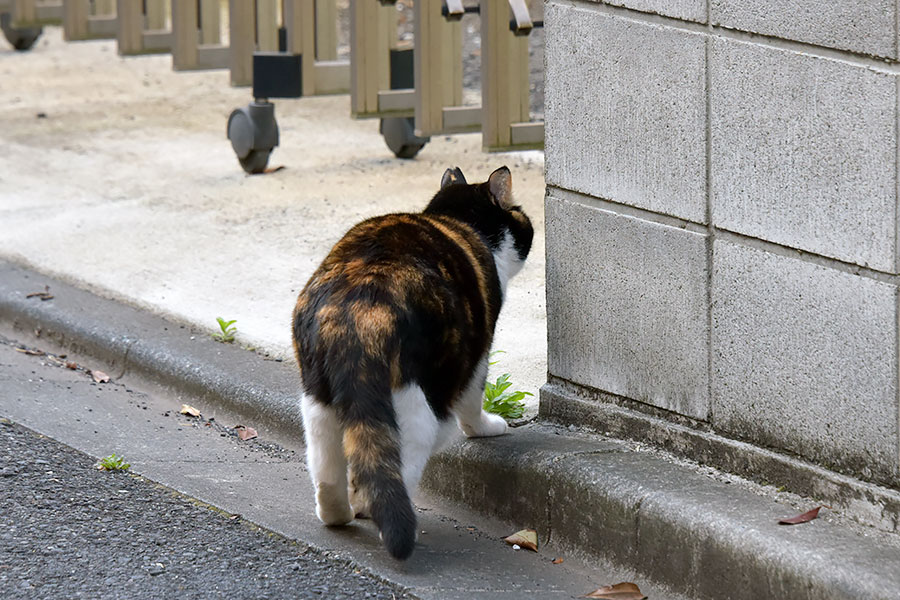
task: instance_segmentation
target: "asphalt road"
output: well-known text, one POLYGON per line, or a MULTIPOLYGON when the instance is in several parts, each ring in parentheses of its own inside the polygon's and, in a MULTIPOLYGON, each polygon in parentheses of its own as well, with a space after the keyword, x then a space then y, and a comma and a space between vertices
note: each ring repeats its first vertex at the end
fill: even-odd
POLYGON ((407 598, 400 590, 296 542, 291 541, 129 473, 100 471, 91 457, 2 418, 0 425, 0 583, 4 598, 154 598, 407 598))

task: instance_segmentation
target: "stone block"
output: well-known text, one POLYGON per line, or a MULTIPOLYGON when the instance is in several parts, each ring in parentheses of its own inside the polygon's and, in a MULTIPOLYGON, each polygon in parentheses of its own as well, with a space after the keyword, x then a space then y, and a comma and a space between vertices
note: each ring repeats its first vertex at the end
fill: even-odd
POLYGON ((707 236, 562 199, 551 189, 546 205, 547 253, 548 360, 550 373, 578 384, 634 399, 657 407, 705 420, 708 410, 707 236))
POLYGON ((895 0, 795 0, 788 2, 781 0, 709 0, 709 20, 715 25, 833 48, 889 58, 897 58, 895 40, 895 0))
POLYGON ((587 8, 552 2, 545 7, 546 63, 546 176, 548 184, 700 223, 706 223, 706 151, 705 44, 704 35, 605 14, 587 8))
POLYGON ((886 272, 895 272, 896 203, 897 87, 896 76, 853 64, 757 44, 712 37, 710 49, 710 112, 712 215, 714 226, 886 272))
POLYGON ((898 407, 897 286, 729 241, 716 240, 714 247, 712 327, 713 337, 711 423, 723 433, 765 446, 786 450, 836 470, 888 483, 897 481, 898 455, 898 407))
POLYGON ((705 23, 707 19, 706 1, 700 0, 595 0, 605 4, 627 8, 632 10, 676 18, 680 19, 705 23))

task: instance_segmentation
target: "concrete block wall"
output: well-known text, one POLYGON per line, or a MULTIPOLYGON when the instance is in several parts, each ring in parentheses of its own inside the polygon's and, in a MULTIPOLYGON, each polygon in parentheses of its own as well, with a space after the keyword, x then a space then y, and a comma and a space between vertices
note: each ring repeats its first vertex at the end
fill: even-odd
POLYGON ((550 0, 545 4, 547 295, 550 379, 566 382, 599 399, 609 393, 660 414, 707 423, 721 434, 785 452, 864 479, 900 488, 900 444, 898 266, 898 131, 899 127, 898 0, 609 0, 604 2, 550 0))

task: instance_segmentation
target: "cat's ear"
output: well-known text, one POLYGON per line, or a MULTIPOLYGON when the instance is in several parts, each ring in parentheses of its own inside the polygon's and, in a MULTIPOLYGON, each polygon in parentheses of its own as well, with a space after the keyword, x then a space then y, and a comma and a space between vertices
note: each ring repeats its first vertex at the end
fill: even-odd
POLYGON ((465 178, 458 166, 452 169, 448 168, 442 176, 440 189, 442 189, 451 184, 465 184, 467 183, 465 178))
POLYGON ((511 173, 507 167, 503 166, 494 171, 490 176, 488 182, 490 191, 496 202, 504 209, 508 209, 513 206, 511 173))

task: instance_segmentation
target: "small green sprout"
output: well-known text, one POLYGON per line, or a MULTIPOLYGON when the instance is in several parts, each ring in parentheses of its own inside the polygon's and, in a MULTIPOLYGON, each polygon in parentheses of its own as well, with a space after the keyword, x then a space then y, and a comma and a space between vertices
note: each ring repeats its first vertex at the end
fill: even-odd
POLYGON ((212 337, 216 340, 223 343, 231 343, 234 341, 237 328, 233 326, 236 320, 227 321, 221 317, 217 317, 217 321, 222 332, 212 334, 212 337))
POLYGON ((112 471, 127 471, 131 465, 125 462, 124 457, 118 456, 114 453, 99 460, 96 466, 99 470, 112 471))
POLYGON ((506 373, 497 378, 496 382, 492 383, 488 380, 485 384, 485 396, 483 407, 485 411, 497 414, 508 419, 515 419, 520 417, 524 414, 525 408, 523 400, 525 396, 533 396, 530 392, 514 391, 506 391, 513 385, 509 380, 510 374, 506 373))
MULTIPOLYGON (((501 350, 490 351, 489 356, 491 358, 495 356, 493 355, 502 354, 506 352, 502 350, 501 350)), ((491 366, 495 365, 495 364, 499 363, 499 359, 493 361, 489 361, 488 365, 491 366)))

